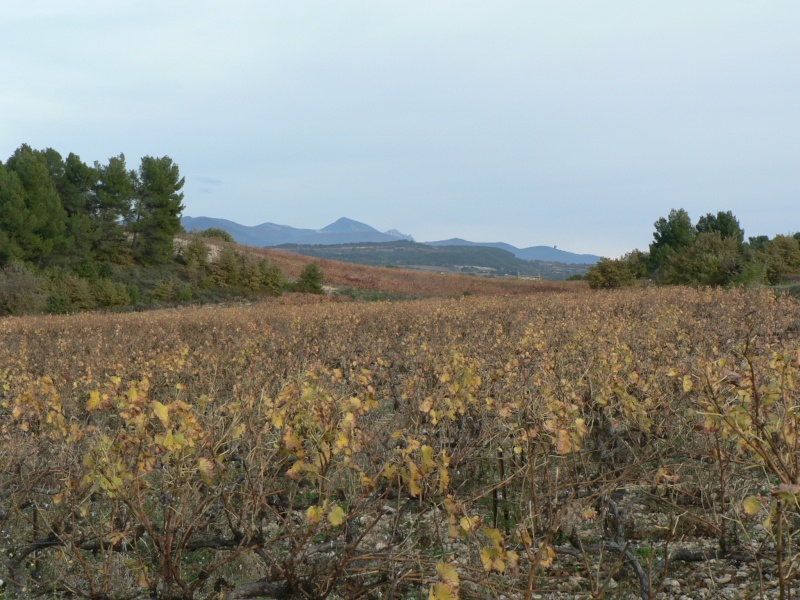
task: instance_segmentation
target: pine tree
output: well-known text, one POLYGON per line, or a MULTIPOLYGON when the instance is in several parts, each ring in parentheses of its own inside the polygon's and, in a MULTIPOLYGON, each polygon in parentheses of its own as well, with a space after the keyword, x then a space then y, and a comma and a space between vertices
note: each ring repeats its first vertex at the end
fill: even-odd
POLYGON ((173 236, 183 230, 180 219, 183 208, 182 201, 184 195, 180 192, 186 180, 180 176, 178 166, 167 156, 160 158, 145 156, 141 161, 139 172, 134 217, 130 227, 134 235, 133 244, 134 258, 140 263, 151 264, 167 262, 173 257, 173 236))
MULTIPOLYGON (((48 158, 44 152, 32 150, 28 145, 23 145, 7 160, 6 169, 17 176, 22 189, 23 206, 19 205, 18 198, 2 199, 3 205, 10 204, 9 208, 4 210, 6 222, 2 227, 6 234, 14 240, 22 251, 23 260, 42 266, 66 254, 68 249, 68 238, 66 232, 67 217, 56 188, 50 176, 48 158)), ((15 195, 20 189, 11 182, 15 195)))
POLYGON ((94 168, 97 174, 97 181, 95 187, 94 201, 91 207, 91 214, 96 231, 93 240, 93 250, 97 259, 118 263, 124 263, 130 260, 131 249, 125 225, 131 223, 137 177, 135 172, 127 169, 124 153, 109 159, 107 165, 102 165, 96 162, 94 168))

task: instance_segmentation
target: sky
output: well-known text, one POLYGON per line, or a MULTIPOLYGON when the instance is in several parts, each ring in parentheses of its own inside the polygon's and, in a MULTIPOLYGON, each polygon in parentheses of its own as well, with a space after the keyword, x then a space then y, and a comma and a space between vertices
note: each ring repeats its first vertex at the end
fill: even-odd
POLYGON ((685 208, 694 221, 705 213, 732 210, 749 237, 800 231, 800 1, 672 0, 663 3, 638 0, 405 0, 315 0, 28 0, 5 3, 0 12, 0 160, 5 160, 22 144, 76 154, 89 164, 125 153, 129 168, 136 169, 142 156, 171 156, 185 178, 184 215, 224 218, 250 226, 266 222, 319 229, 343 216, 428 241, 457 237, 486 242, 504 241, 520 247, 543 245, 613 257, 652 242, 653 223, 674 208, 685 208))

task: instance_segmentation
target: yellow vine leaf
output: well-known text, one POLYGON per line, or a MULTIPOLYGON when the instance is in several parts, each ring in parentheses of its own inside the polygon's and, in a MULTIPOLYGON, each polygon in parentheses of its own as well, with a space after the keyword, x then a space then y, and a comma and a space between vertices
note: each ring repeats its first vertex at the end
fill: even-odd
POLYGON ((683 378, 683 388, 684 392, 690 392, 693 386, 693 383, 690 375, 685 375, 683 378))
POLYGON ((87 411, 92 411, 96 409, 100 406, 101 400, 100 393, 96 390, 90 392, 90 398, 86 403, 85 407, 87 411))
POLYGON ((433 448, 427 445, 423 445, 421 449, 421 453, 422 459, 421 463, 420 468, 423 474, 427 474, 434 470, 436 464, 433 458, 433 448))
POLYGON ((444 494, 450 484, 451 479, 450 477, 448 468, 449 464, 449 459, 447 456, 445 450, 442 453, 442 460, 438 467, 439 477, 439 493, 444 494))
POLYGON ((481 551, 480 558, 482 565, 484 569, 487 573, 491 571, 493 567, 493 562, 490 550, 484 547, 481 551))
POLYGON ((334 505, 328 515, 328 521, 334 526, 338 526, 342 524, 344 520, 345 514, 344 510, 338 505, 334 505))
POLYGON ((417 466, 413 462, 409 462, 409 475, 408 480, 409 486, 409 490, 412 496, 419 497, 422 492, 421 482, 422 476, 417 466))
POLYGON ((555 558, 555 551, 549 544, 542 549, 539 565, 545 568, 549 568, 552 565, 555 558))
POLYGON ((361 485, 365 488, 372 491, 375 487, 375 481, 366 474, 362 472, 360 476, 361 485))
POLYGON ((446 585, 441 583, 437 583, 430 589, 429 593, 428 600, 457 600, 458 596, 453 594, 452 590, 446 585))
POLYGON ((154 413, 159 419, 162 423, 165 428, 169 428, 169 419, 168 408, 159 401, 154 401, 152 405, 154 413))
POLYGON ((307 510, 307 522, 312 525, 316 524, 320 522, 322 517, 323 509, 317 506, 310 506, 307 510))
POLYGON ((436 566, 437 572, 440 578, 447 584, 456 587, 459 585, 459 577, 455 567, 451 564, 442 562, 438 562, 436 566))
POLYGON ((743 506, 744 514, 749 517, 753 517, 761 510, 762 506, 760 499, 756 496, 752 495, 743 500, 743 506))
POLYGON ((484 527, 482 530, 483 534, 487 537, 495 548, 500 548, 503 546, 504 540, 501 532, 497 528, 484 527))
POLYGON ((350 440, 347 434, 341 431, 340 430, 337 434, 335 442, 335 448, 337 452, 339 452, 350 444, 350 440))

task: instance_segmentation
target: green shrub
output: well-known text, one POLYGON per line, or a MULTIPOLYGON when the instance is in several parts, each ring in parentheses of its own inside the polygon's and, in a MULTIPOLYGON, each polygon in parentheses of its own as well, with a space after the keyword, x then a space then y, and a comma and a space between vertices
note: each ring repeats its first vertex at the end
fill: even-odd
POLYGON ((197 236, 192 236, 185 245, 179 249, 178 256, 181 261, 188 266, 193 267, 206 267, 208 263, 209 248, 202 238, 197 236))
POLYGON ((140 291, 139 286, 135 284, 131 284, 127 286, 127 292, 130 298, 131 303, 135 305, 139 303, 141 294, 140 291))
POLYGON ((222 288, 237 287, 240 282, 240 268, 241 262, 240 253, 232 247, 226 247, 221 250, 219 255, 215 261, 211 264, 211 275, 214 285, 222 288))
POLYGON ((659 277, 661 283, 672 284, 721 286, 734 282, 744 270, 745 262, 739 243, 736 238, 722 236, 719 231, 700 234, 692 245, 684 248, 668 256, 662 265, 659 277))
POLYGON ((252 255, 239 253, 239 285, 244 291, 251 292, 259 292, 262 288, 261 273, 258 261, 252 255))
POLYGON ((178 286, 175 292, 175 300, 179 302, 187 302, 192 300, 193 296, 193 292, 191 284, 187 283, 183 283, 178 286))
POLYGON ((68 296, 65 290, 61 288, 53 290, 47 297, 45 305, 45 312, 52 314, 67 314, 71 312, 71 304, 68 296))
POLYGON ((585 278, 592 289, 606 289, 617 288, 632 285, 635 281, 635 275, 627 261, 620 259, 615 259, 601 258, 600 261, 588 269, 585 278))
POLYGON ((105 278, 100 278, 92 286, 95 301, 98 306, 105 307, 113 307, 124 306, 130 304, 131 298, 123 284, 117 283, 105 278))
POLYGON ((319 294, 325 293, 322 286, 324 278, 323 272, 317 262, 311 262, 304 267, 299 277, 294 286, 295 291, 308 293, 319 294))
POLYGON ((261 280, 261 289, 271 294, 279 295, 286 286, 286 278, 278 266, 271 263, 267 259, 262 259, 259 263, 260 276, 261 280))
POLYGON ((758 253, 757 257, 765 267, 767 279, 773 286, 786 279, 787 275, 800 273, 800 241, 791 236, 783 235, 777 235, 766 243, 762 251, 758 253))
POLYGON ((43 279, 23 263, 14 261, 8 264, 0 271, 0 315, 29 313, 38 311, 45 307, 46 297, 43 284, 43 279))
POLYGON ((162 303, 172 301, 175 293, 175 286, 173 280, 166 280, 160 282, 148 292, 148 298, 151 302, 162 303))
POLYGON ((87 310, 95 307, 96 303, 91 284, 88 280, 71 272, 63 271, 57 271, 50 274, 46 287, 48 294, 48 305, 53 308, 57 308, 57 312, 71 312, 77 310, 87 310), (68 301, 68 308, 63 311, 63 300, 65 296, 68 301))
POLYGON ((220 228, 211 227, 207 229, 198 231, 193 233, 193 235, 199 238, 215 238, 220 239, 226 242, 233 243, 235 242, 234 238, 232 237, 230 233, 220 228))

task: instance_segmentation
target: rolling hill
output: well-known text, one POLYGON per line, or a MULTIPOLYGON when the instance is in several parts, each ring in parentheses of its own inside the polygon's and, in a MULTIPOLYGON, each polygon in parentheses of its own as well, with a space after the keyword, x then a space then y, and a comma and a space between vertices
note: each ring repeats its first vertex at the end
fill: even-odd
POLYGON ((358 264, 430 271, 441 273, 456 273, 496 277, 538 277, 551 280, 563 280, 572 275, 585 273, 589 265, 526 260, 518 258, 508 251, 499 248, 483 246, 435 246, 406 241, 384 243, 372 243, 366 242, 332 245, 310 245, 288 244, 279 248, 307 256, 358 264))

